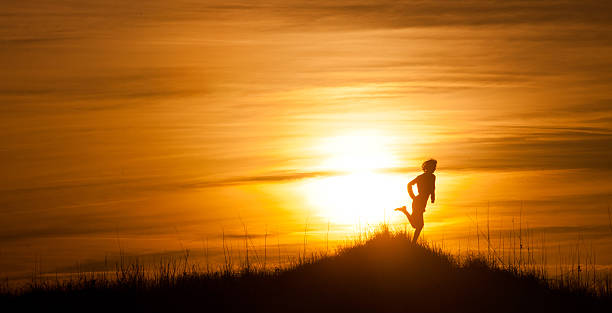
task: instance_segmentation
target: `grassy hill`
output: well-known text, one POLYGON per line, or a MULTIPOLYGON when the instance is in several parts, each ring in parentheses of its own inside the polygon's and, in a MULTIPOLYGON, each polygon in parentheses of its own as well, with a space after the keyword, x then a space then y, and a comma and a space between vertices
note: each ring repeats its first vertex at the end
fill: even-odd
POLYGON ((363 243, 342 249, 337 255, 309 260, 284 271, 268 272, 243 271, 239 274, 226 273, 206 274, 189 273, 169 275, 153 280, 132 272, 111 281, 88 279, 58 286, 38 286, 18 295, 6 294, 0 297, 2 307, 20 311, 48 311, 57 309, 65 311, 176 312, 438 312, 612 312, 612 299, 608 296, 596 296, 583 289, 551 287, 546 281, 535 275, 500 269, 477 257, 462 263, 436 249, 411 243, 406 235, 382 231, 363 243))

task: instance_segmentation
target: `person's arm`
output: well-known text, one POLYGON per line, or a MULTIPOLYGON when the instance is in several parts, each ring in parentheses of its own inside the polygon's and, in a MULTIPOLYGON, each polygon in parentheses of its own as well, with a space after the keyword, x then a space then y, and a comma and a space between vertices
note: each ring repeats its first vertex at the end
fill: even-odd
POLYGON ((408 183, 407 188, 409 194, 412 200, 413 198, 413 201, 416 197, 413 191, 412 187, 416 182, 418 178, 418 177, 408 183))
POLYGON ((433 185, 431 197, 431 203, 434 203, 435 201, 435 182, 436 178, 434 175, 433 181, 433 185))

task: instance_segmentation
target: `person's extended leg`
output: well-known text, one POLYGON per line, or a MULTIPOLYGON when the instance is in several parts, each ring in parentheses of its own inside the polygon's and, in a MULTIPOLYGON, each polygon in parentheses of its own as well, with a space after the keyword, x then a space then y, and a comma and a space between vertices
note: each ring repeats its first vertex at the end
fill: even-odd
POLYGON ((416 243, 419 236, 423 227, 421 227, 423 226, 416 228, 414 232, 412 243, 414 244, 416 243))
POLYGON ((424 225, 423 216, 423 212, 417 213, 419 212, 413 212, 412 217, 413 226, 415 229, 412 242, 416 243, 419 236, 422 230, 424 225))

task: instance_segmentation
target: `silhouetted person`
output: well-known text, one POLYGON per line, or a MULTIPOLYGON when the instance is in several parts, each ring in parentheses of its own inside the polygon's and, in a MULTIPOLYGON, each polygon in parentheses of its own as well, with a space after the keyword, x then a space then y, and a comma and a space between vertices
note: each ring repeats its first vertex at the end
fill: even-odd
POLYGON ((435 203, 435 181, 436 177, 433 174, 436 169, 437 163, 435 159, 426 160, 422 165, 423 173, 408 183, 407 187, 409 195, 412 199, 412 215, 407 211, 406 206, 395 209, 397 211, 403 212, 407 217, 410 223, 415 230, 413 238, 413 243, 417 243, 416 242, 424 225, 423 216, 428 200, 431 194, 431 203, 435 203), (412 187, 415 183, 417 185, 418 195, 414 195, 412 187))

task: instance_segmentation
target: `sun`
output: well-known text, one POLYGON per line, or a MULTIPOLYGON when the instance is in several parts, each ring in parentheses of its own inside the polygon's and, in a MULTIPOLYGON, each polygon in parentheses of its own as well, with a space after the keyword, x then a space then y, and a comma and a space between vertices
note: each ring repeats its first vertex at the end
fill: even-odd
POLYGON ((322 169, 351 173, 364 172, 368 172, 384 168, 390 168, 396 165, 396 161, 390 149, 393 138, 374 132, 359 132, 355 133, 325 138, 319 147, 319 151, 325 156, 325 160, 321 165, 322 169))
POLYGON ((381 170, 395 167, 399 164, 391 149, 395 138, 376 132, 360 132, 324 138, 319 146, 320 151, 324 157, 319 168, 323 170, 340 173, 338 175, 311 179, 304 182, 303 189, 310 205, 317 211, 319 216, 335 223, 345 224, 366 223, 373 224, 383 222, 391 213, 394 208, 400 206, 405 200, 405 179, 399 175, 386 172, 381 170))

